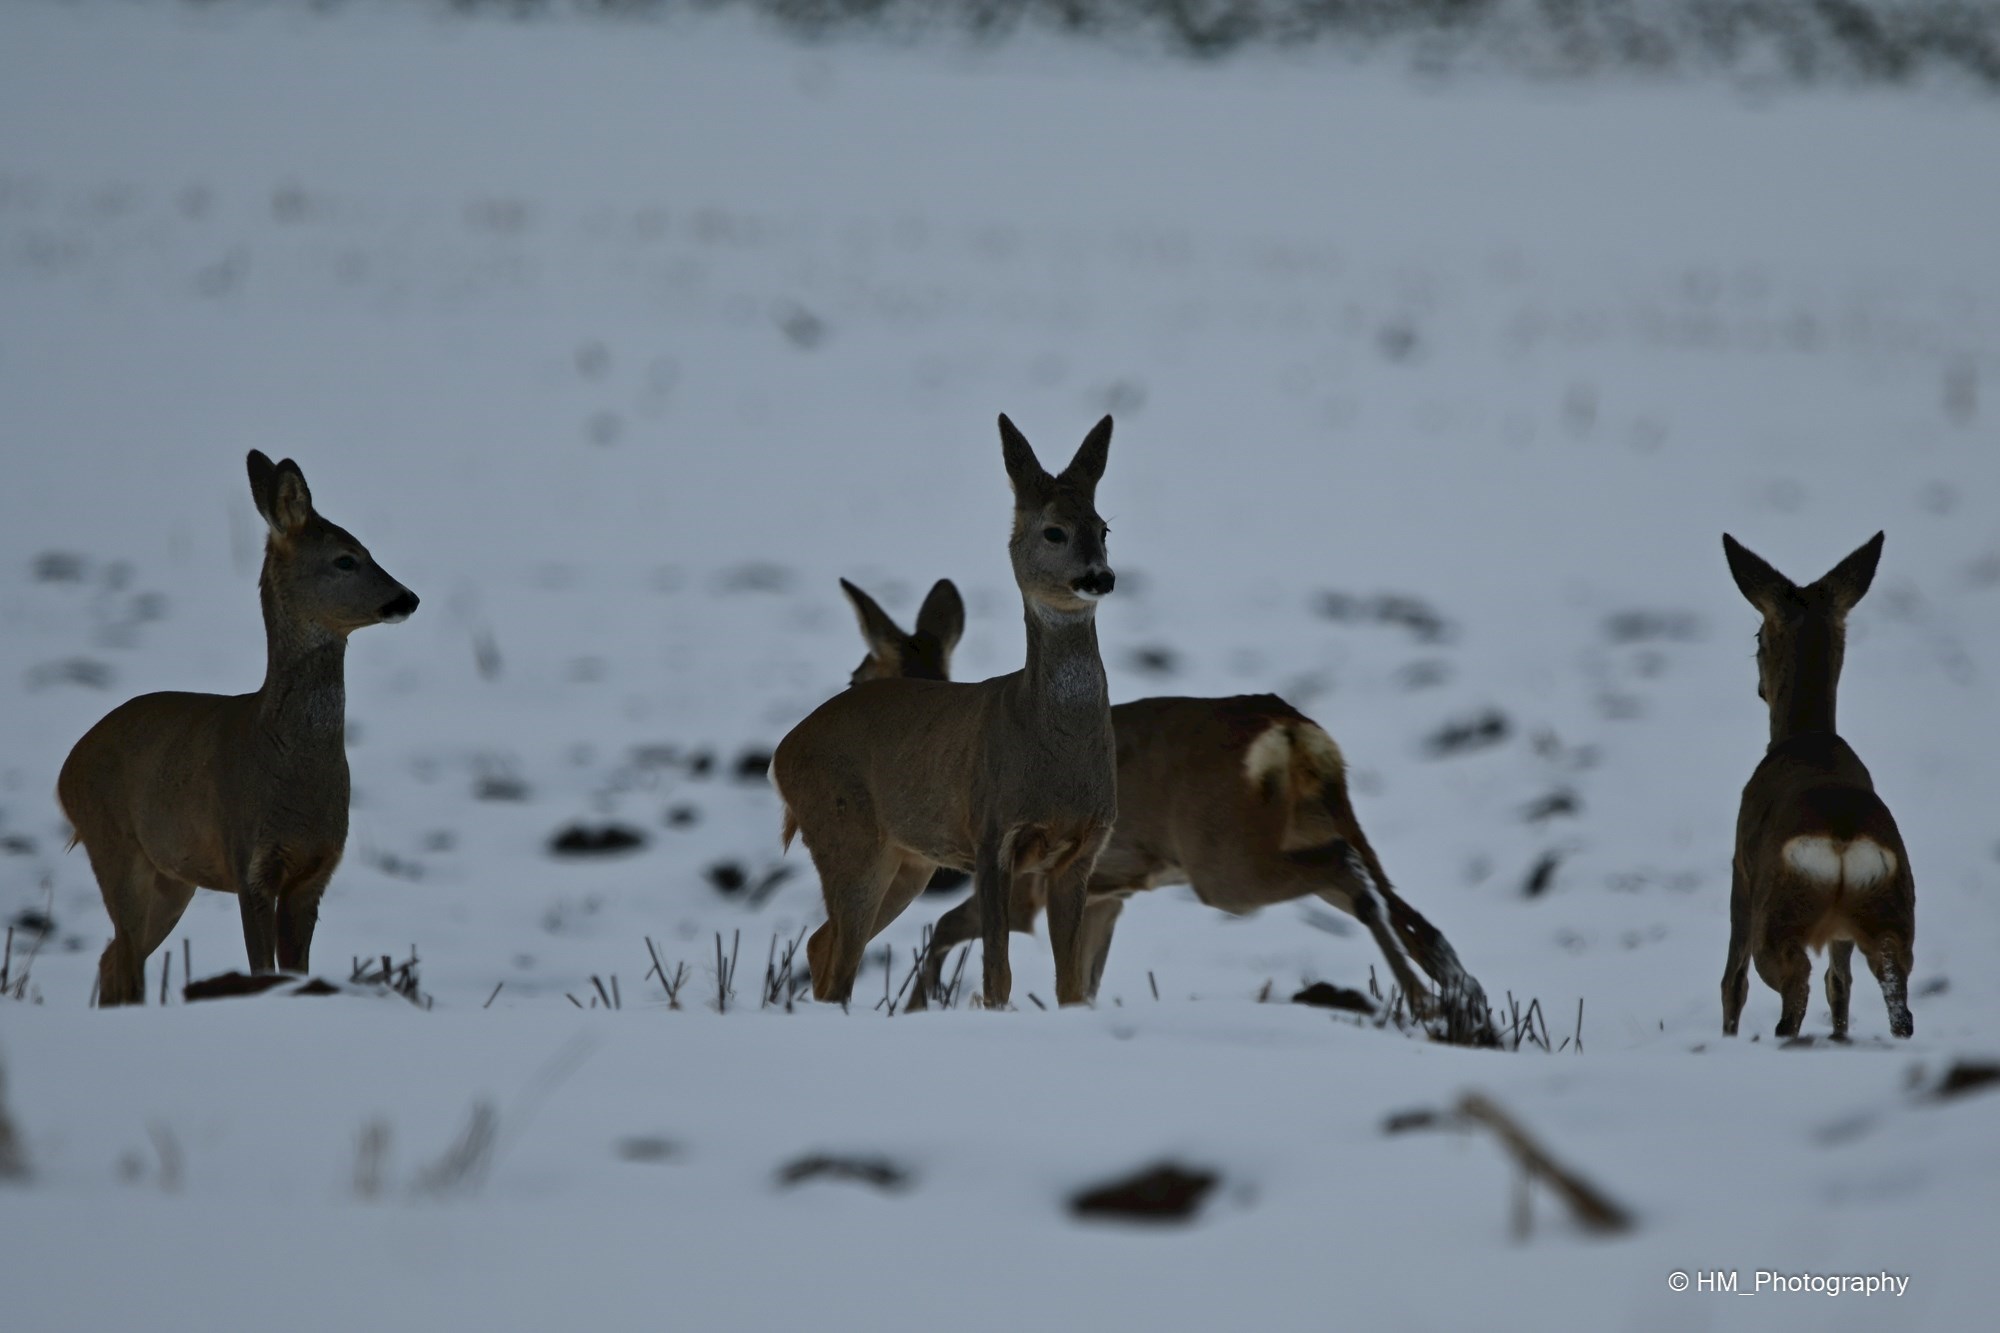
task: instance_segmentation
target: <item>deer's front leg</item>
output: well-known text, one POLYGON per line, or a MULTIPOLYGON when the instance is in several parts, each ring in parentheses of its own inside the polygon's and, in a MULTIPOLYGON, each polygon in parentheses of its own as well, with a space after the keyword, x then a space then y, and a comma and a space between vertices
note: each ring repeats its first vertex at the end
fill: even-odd
POLYGON ((1008 1006, 1011 994, 1011 973, 1008 956, 1012 875, 1011 857, 1004 854, 1002 835, 990 831, 982 839, 976 856, 975 891, 979 906, 984 975, 984 1005, 990 1009, 1003 1009, 1008 1006))
POLYGON ((1087 905, 1087 882, 1094 856, 1076 856, 1069 863, 1050 872, 1047 883, 1047 912, 1056 968, 1056 992, 1059 1005, 1085 1004, 1091 1000, 1092 980, 1088 932, 1084 928, 1087 905))
POLYGON ((276 971, 277 907, 284 871, 282 860, 275 849, 264 849, 252 854, 248 866, 241 876, 238 893, 249 970, 254 974, 276 971))
POLYGON ((320 902, 333 872, 330 867, 285 887, 277 899, 275 914, 275 940, 277 970, 289 973, 307 973, 310 968, 310 949, 317 922, 320 902))

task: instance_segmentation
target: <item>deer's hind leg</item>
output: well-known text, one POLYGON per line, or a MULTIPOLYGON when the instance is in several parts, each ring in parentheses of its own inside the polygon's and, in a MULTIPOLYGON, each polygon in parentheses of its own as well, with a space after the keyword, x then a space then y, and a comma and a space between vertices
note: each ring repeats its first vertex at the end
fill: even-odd
POLYGON ((1124 895, 1093 895, 1086 906, 1083 927, 1083 951, 1087 966, 1087 997, 1094 1002, 1100 986, 1116 924, 1125 903, 1124 895))
POLYGON ((1416 974, 1390 924, 1389 911, 1375 880, 1353 846, 1342 838, 1322 847, 1286 854, 1290 861, 1318 872, 1312 891, 1324 901, 1356 918, 1369 930, 1413 1012, 1422 1015, 1431 1009, 1429 988, 1416 974))
POLYGON ((900 867, 901 855, 871 834, 867 837, 843 830, 824 834, 816 841, 808 837, 808 846, 821 879, 822 893, 828 917, 806 944, 815 999, 843 1004, 847 1003, 884 899, 900 867))
POLYGON ((1724 1036, 1737 1035, 1741 1013, 1747 1000, 1751 947, 1751 927, 1748 888, 1740 868, 1733 868, 1730 913, 1730 935, 1724 975, 1721 984, 1724 1036))
POLYGON ((178 920, 193 894, 193 887, 160 873, 136 842, 118 835, 100 834, 84 843, 115 933, 99 959, 98 1002, 101 1007, 144 1003, 146 960, 178 920))
POLYGON ((1914 1022, 1908 1003, 1907 986, 1914 955, 1908 936, 1884 930, 1861 942, 1862 951, 1881 989, 1888 1013, 1891 1033, 1899 1039, 1913 1036, 1914 1022))
POLYGON ((904 852, 900 859, 889 886, 880 903, 872 926, 871 937, 878 935, 897 919, 924 890, 936 868, 934 863, 904 852))
POLYGON ((1833 1038, 1838 1041, 1846 1039, 1849 1023, 1851 986, 1851 962, 1854 946, 1853 941, 1844 939, 1831 942, 1828 952, 1828 963, 1824 980, 1825 990, 1831 1012, 1833 1038))
POLYGON ((1777 940, 1768 939, 1753 957, 1759 976, 1781 996, 1781 1015, 1774 1035, 1783 1038, 1797 1036, 1807 1010, 1810 994, 1810 962, 1803 943, 1794 936, 1777 940))

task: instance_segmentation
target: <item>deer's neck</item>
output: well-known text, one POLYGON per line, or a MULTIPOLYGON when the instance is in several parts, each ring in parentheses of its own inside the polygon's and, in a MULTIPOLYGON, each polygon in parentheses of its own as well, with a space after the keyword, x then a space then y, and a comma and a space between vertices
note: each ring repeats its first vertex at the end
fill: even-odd
POLYGON ((1796 735, 1815 733, 1836 734, 1836 667, 1830 658, 1814 655, 1811 659, 1800 663, 1789 679, 1780 684, 1770 705, 1771 741, 1775 744, 1796 735))
POLYGON ((1020 682, 1027 696, 1034 701, 1036 715, 1048 718, 1052 725, 1065 730, 1100 724, 1108 711, 1108 690, 1095 629, 1094 609, 1075 613, 1053 611, 1030 601, 1026 603, 1027 654, 1020 682))
POLYGON ((267 588, 262 596, 267 638, 267 674, 258 694, 258 715, 265 727, 287 742, 287 747, 344 745, 345 715, 344 658, 347 637, 287 614, 285 606, 267 588))

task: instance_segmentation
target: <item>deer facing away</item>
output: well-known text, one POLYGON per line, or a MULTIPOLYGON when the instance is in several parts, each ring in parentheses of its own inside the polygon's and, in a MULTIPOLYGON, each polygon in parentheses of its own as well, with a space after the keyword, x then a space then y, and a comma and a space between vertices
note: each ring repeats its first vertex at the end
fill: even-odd
POLYGON ((369 624, 401 622, 418 607, 418 597, 382 570, 357 539, 317 514, 303 474, 291 459, 276 464, 254 449, 247 460, 252 496, 269 529, 259 588, 267 639, 267 674, 259 691, 236 696, 167 692, 133 698, 104 717, 74 746, 59 775, 57 797, 88 856, 115 930, 99 964, 99 1001, 105 1005, 143 1003, 145 962, 178 922, 198 886, 238 894, 250 970, 306 971, 320 899, 344 849, 349 813, 349 773, 344 746, 344 655, 348 634, 369 624))
POLYGON ((977 930, 984 941, 984 1002, 1004 1008, 1012 991, 1007 952, 1011 900, 1028 894, 1048 905, 1059 1004, 1084 1003, 1089 993, 1084 932, 1086 882, 1117 816, 1115 763, 1106 683, 1095 630, 1095 603, 1115 586, 1105 552, 1106 526, 1094 506, 1113 427, 1108 415, 1090 432, 1067 467, 1053 477, 1042 468, 1027 441, 1004 415, 999 419, 1005 465, 1015 494, 1010 559, 1025 608, 1027 658, 1022 670, 974 684, 905 676, 864 681, 821 705, 786 736, 774 754, 770 773, 786 809, 784 841, 801 834, 819 874, 828 918, 807 943, 815 997, 845 1003, 868 943, 905 909, 940 865, 974 872, 977 930))
MULTIPOLYGON (((1446 1031, 1456 1039, 1479 1043, 1489 1035, 1485 996, 1441 933, 1394 891, 1355 817, 1347 794, 1343 758, 1329 734, 1280 698, 1265 695, 1224 698, 1149 698, 1111 708, 1117 755, 1118 820, 1089 880, 1085 925, 1088 993, 1095 997, 1118 916, 1131 894, 1165 884, 1189 883, 1203 903, 1236 914, 1312 894, 1364 922, 1413 1006, 1421 1007, 1428 990, 1411 970, 1405 952, 1436 982, 1444 999, 1446 1031)), ((915 634, 905 634, 869 595, 843 580, 869 650, 853 681, 887 679, 919 669, 945 671, 963 624, 962 603, 949 581, 940 581, 924 604, 915 634), (955 620, 936 608, 957 608, 955 620)), ((970 899, 939 919, 910 1007, 921 1009, 935 992, 949 951, 977 934, 976 906, 970 899)), ((1010 900, 1010 925, 1030 933, 1041 904, 1019 892, 1010 900)))
POLYGON ((1783 1000, 1776 1036, 1797 1035, 1809 1001, 1811 968, 1806 950, 1829 949, 1825 983, 1835 1038, 1844 1038, 1848 1028, 1851 958, 1857 944, 1881 988, 1894 1035, 1907 1038, 1914 1028, 1906 997, 1914 940, 1915 893, 1908 856, 1895 821, 1858 756, 1835 731, 1836 690, 1844 656, 1846 615, 1870 587, 1885 539, 1880 532, 1816 582, 1801 588, 1725 533, 1724 550, 1736 585, 1764 617, 1758 636, 1759 695, 1769 707, 1771 737, 1766 755, 1742 792, 1733 865, 1728 958, 1721 986, 1725 1035, 1735 1035, 1747 994, 1750 963, 1783 1000))

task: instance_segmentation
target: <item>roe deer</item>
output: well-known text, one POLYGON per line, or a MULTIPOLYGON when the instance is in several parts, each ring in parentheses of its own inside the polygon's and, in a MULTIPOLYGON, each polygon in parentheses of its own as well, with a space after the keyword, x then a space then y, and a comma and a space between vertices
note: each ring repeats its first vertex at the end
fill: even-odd
POLYGON ((116 933, 99 961, 100 1004, 144 1003, 144 963, 174 927, 199 886, 238 894, 250 970, 306 971, 321 896, 343 852, 349 813, 349 773, 344 747, 344 654, 348 634, 369 624, 401 622, 418 607, 418 597, 383 571, 355 537, 316 514, 305 479, 293 460, 278 464, 253 449, 246 458, 253 500, 270 528, 259 586, 267 639, 267 674, 260 690, 239 697, 177 692, 142 695, 113 710, 78 741, 59 774, 57 798, 87 853, 116 933))
POLYGON ((1003 414, 998 422, 1015 503, 1009 553, 1024 605, 1028 647, 1024 669, 975 684, 905 677, 865 681, 826 702, 788 733, 774 754, 770 773, 785 807, 784 843, 801 834, 818 870, 828 917, 806 946, 816 998, 846 1003, 867 943, 905 909, 940 865, 974 872, 984 963, 984 999, 989 1008, 1005 1007, 1012 991, 1007 949, 1010 898, 1033 882, 1048 903, 1059 1004, 1083 1003, 1088 995, 1082 925, 1086 881, 1116 817, 1115 767, 1107 693, 1094 622, 1096 602, 1115 586, 1094 496, 1105 466, 1113 421, 1108 415, 1090 432, 1062 474, 1049 476, 1020 432, 1003 414))
POLYGON ((1733 867, 1728 955, 1722 986, 1724 1035, 1735 1035, 1747 996, 1749 963, 1783 999, 1777 1037, 1797 1035, 1809 1001, 1811 967, 1806 950, 1830 946, 1825 981, 1835 1038, 1844 1038, 1848 1029, 1851 957, 1857 943, 1882 990, 1894 1036, 1908 1038, 1914 1029, 1906 998, 1914 936, 1914 884, 1905 846, 1889 809, 1875 793, 1869 771, 1835 729, 1836 690, 1844 656, 1846 616, 1871 585, 1885 538, 1880 532, 1819 580, 1802 589, 1725 533, 1723 543, 1734 582, 1764 618, 1758 636, 1759 697, 1769 706, 1771 737, 1767 752, 1744 789, 1739 811, 1733 867))
MULTIPOLYGON (((1118 820, 1089 880, 1085 921, 1088 994, 1096 996, 1117 918, 1131 894, 1165 884, 1188 882, 1207 905, 1236 914, 1312 894, 1365 923, 1414 1008, 1424 1007, 1427 989, 1409 970, 1405 950, 1440 987, 1448 1039, 1479 1044, 1491 1038, 1484 994, 1442 935, 1393 890, 1351 809, 1340 750, 1326 732, 1275 695, 1222 698, 1151 698, 1120 704, 1110 709, 1117 753, 1118 820)), ((853 674, 855 683, 909 674, 912 661, 948 673, 953 631, 939 660, 934 635, 905 635, 866 593, 841 580, 861 620, 871 654, 853 674)), ((940 918, 909 1007, 922 1009, 938 986, 948 951, 977 934, 976 906, 970 900, 940 918)), ((1017 894, 1010 904, 1012 929, 1030 933, 1041 904, 1017 894)), ((950 605, 962 605, 948 581, 941 581, 925 604, 927 611, 948 589, 950 605)))

